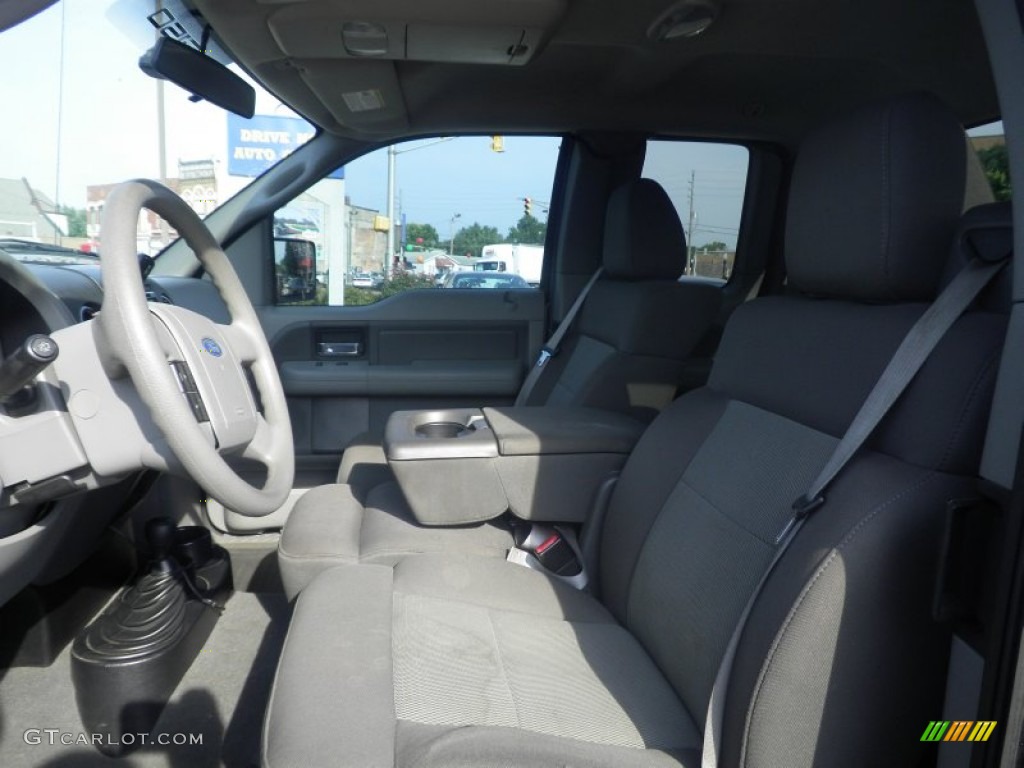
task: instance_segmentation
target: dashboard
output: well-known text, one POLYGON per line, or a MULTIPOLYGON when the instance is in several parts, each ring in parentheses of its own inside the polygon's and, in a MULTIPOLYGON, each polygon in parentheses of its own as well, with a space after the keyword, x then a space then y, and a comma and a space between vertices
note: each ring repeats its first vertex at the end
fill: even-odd
MULTIPOLYGON (((19 262, 0 250, 0 358, 6 360, 2 372, 6 389, 12 396, 0 400, 0 508, 31 507, 71 492, 96 488, 117 479, 91 470, 69 420, 69 396, 56 372, 60 369, 82 371, 89 369, 85 361, 97 359, 93 333, 85 325, 101 310, 103 303, 102 275, 99 264, 44 264, 19 262), (20 385, 35 373, 19 367, 30 345, 25 344, 34 334, 52 335, 60 348, 53 363, 42 369, 32 389, 20 385), (85 332, 68 335, 74 328, 85 332)), ((142 281, 148 301, 189 309, 219 323, 230 323, 230 316, 213 283, 209 279, 163 276, 142 281)), ((130 384, 125 381, 113 383, 115 389, 124 390, 125 402, 134 402, 130 384)), ((0 538, 11 532, 0 529, 0 538)), ((125 418, 133 414, 129 407, 125 418)))
MULTIPOLYGON (((65 395, 50 365, 38 378, 31 406, 22 409, 13 397, 0 404, 0 553, 0 604, 32 580, 46 583, 67 573, 92 551, 110 523, 129 506, 138 489, 146 486, 146 471, 134 471, 120 476, 98 477, 92 472, 69 420, 65 395)), ((59 265, 20 262, 0 249, 0 356, 6 359, 34 334, 63 337, 70 329, 81 328, 103 305, 103 289, 99 265, 59 265)), ((224 322, 229 315, 211 281, 198 278, 162 278, 145 280, 146 295, 153 301, 178 304, 224 322)), ((74 365, 84 352, 62 343, 57 359, 74 365)))
MULTIPOLYGON (((103 294, 101 269, 99 265, 56 265, 27 263, 22 265, 41 283, 66 306, 75 322, 91 319, 101 307, 103 294)), ((147 298, 152 301, 180 306, 196 311, 219 323, 229 322, 230 318, 224 304, 212 283, 208 280, 199 278, 162 276, 158 278, 150 276, 143 283, 147 298)))

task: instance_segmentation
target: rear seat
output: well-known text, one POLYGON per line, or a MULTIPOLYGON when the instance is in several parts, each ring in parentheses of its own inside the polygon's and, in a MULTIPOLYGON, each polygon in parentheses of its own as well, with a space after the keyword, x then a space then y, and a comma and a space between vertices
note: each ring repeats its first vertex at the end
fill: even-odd
MULTIPOLYGON (((523 405, 568 405, 594 407, 623 413, 648 422, 675 396, 685 362, 716 320, 722 293, 716 285, 678 282, 686 263, 686 242, 680 219, 665 191, 654 181, 642 178, 619 187, 608 201, 603 250, 603 273, 588 295, 581 311, 556 356, 550 360, 523 405)), ((344 452, 336 481, 365 490, 392 478, 378 437, 366 434, 355 438, 344 452)))

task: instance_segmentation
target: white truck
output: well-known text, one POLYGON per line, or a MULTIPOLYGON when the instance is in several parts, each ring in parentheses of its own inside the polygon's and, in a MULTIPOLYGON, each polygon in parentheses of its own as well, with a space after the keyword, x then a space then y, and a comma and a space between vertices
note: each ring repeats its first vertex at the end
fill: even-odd
POLYGON ((484 246, 480 258, 473 263, 473 271, 490 271, 505 272, 519 275, 532 285, 536 286, 540 284, 544 250, 543 246, 502 243, 484 246))

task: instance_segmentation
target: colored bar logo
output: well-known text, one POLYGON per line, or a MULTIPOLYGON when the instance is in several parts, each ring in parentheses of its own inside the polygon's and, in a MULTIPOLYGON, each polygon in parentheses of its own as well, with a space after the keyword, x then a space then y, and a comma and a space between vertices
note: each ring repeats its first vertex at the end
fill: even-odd
POLYGON ((988 740, 997 724, 997 721, 930 721, 920 740, 930 742, 946 741, 951 742, 956 741, 983 742, 988 740))

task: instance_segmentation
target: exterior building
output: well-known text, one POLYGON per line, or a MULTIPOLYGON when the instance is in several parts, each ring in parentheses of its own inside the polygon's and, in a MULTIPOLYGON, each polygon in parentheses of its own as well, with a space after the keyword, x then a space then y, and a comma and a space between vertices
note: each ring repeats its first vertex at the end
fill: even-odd
MULTIPOLYGON (((202 217, 212 211, 219 203, 219 188, 214 160, 178 161, 178 177, 161 179, 163 184, 180 195, 195 212, 202 217)), ((150 211, 143 211, 137 231, 137 247, 139 252, 153 254, 178 237, 177 233, 163 222, 162 218, 150 211)), ((106 200, 116 183, 88 185, 86 205, 86 232, 91 243, 99 250, 101 241, 101 219, 106 200)))
POLYGON ((733 266, 735 259, 735 251, 728 251, 722 250, 710 251, 706 248, 695 248, 691 257, 693 266, 687 273, 699 276, 726 279, 732 274, 733 266))
POLYGON ((349 271, 363 273, 385 273, 385 258, 387 247, 387 232, 380 229, 380 212, 374 209, 353 205, 349 202, 347 206, 348 214, 349 254, 350 252, 349 271))
POLYGON ((215 162, 211 159, 185 161, 179 160, 178 165, 179 170, 176 191, 193 210, 202 217, 213 211, 220 203, 218 192, 219 187, 215 171, 215 162))
POLYGON ((34 189, 27 179, 0 179, 0 237, 15 238, 37 242, 51 243, 61 245, 67 233, 67 216, 57 213, 55 204, 39 191, 34 189))
POLYGON ((968 138, 973 149, 978 152, 1000 146, 1004 146, 1006 142, 1005 135, 1000 134, 996 135, 992 135, 972 137, 968 138))
POLYGON ((433 251, 424 253, 406 254, 406 259, 415 262, 415 269, 418 273, 440 279, 450 272, 455 271, 472 271, 474 259, 470 257, 457 255, 449 255, 443 251, 433 251))

